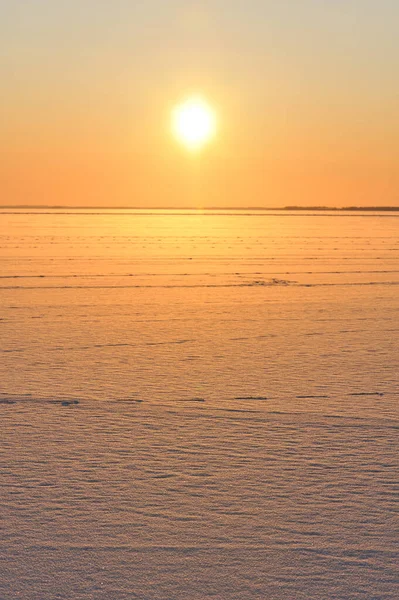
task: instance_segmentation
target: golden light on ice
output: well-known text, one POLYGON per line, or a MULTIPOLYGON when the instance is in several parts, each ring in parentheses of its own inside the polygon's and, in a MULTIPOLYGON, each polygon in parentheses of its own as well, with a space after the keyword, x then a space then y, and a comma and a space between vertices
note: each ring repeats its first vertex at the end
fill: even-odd
POLYGON ((205 100, 200 97, 191 97, 174 109, 172 115, 172 123, 173 131, 178 140, 191 150, 199 149, 212 139, 216 132, 216 117, 215 113, 205 100))

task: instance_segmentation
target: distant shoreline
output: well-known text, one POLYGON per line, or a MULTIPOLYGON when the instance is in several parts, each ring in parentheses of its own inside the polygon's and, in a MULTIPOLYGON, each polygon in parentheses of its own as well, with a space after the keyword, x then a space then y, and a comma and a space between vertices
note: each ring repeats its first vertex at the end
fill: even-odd
POLYGON ((21 209, 36 209, 59 210, 148 210, 146 211, 156 210, 203 211, 201 210, 211 211, 306 211, 333 212, 399 212, 399 206, 377 206, 367 207, 357 206, 339 207, 317 206, 300 206, 270 207, 196 207, 162 207, 158 206, 154 207, 132 206, 82 206, 60 205, 21 205, 0 205, 0 210, 21 209))

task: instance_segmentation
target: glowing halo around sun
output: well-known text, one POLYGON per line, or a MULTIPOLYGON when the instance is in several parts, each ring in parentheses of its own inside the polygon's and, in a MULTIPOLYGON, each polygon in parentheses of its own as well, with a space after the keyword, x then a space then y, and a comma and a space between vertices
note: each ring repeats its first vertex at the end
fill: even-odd
POLYGON ((215 136, 217 125, 215 112, 205 100, 198 96, 193 96, 176 106, 172 113, 172 129, 174 134, 179 141, 190 150, 199 150, 215 136))

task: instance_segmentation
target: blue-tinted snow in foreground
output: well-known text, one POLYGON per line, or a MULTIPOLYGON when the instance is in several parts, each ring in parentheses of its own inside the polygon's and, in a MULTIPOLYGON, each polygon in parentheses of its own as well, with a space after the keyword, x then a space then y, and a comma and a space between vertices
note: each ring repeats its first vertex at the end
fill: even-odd
POLYGON ((397 504, 399 414, 398 399, 399 219, 397 213, 328 213, 86 210, 0 210, 0 380, 1 464, 0 600, 254 600, 393 600, 399 598, 397 504))

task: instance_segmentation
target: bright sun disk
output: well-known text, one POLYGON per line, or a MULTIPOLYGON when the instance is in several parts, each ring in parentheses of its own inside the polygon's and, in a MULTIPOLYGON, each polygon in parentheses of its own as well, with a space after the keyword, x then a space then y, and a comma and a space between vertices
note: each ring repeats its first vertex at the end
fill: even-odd
POLYGON ((191 150, 199 149, 213 137, 216 131, 216 119, 214 111, 204 100, 199 97, 192 97, 176 107, 173 112, 172 117, 172 121, 173 131, 178 140, 191 150))

